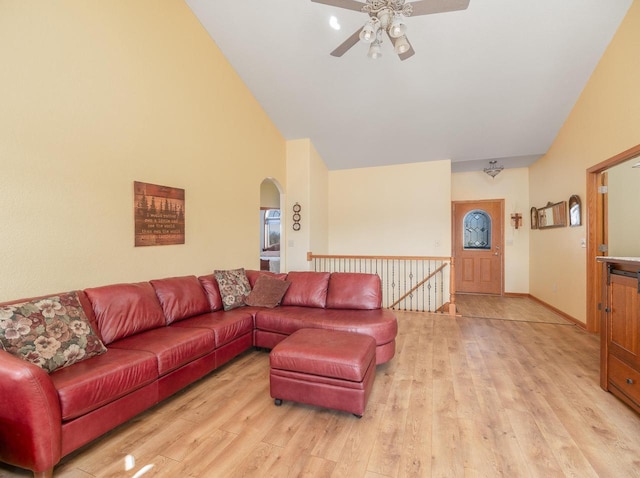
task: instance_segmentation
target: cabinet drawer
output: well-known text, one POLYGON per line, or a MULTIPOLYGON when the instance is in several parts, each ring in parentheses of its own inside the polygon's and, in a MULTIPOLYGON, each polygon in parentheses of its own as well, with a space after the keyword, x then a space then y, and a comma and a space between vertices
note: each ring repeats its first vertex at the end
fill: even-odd
POLYGON ((640 404, 640 373, 615 357, 610 355, 609 358, 609 380, 610 384, 617 388, 633 401, 637 404, 640 404))

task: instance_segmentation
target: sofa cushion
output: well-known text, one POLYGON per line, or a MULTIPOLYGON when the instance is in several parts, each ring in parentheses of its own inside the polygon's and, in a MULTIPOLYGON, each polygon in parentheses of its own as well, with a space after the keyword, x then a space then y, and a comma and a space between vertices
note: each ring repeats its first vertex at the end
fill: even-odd
POLYGON ((246 275, 244 268, 229 270, 218 270, 214 271, 214 275, 218 283, 219 289, 222 297, 223 307, 225 311, 246 305, 244 300, 251 290, 250 284, 246 275))
POLYGON ((327 296, 326 307, 334 309, 377 309, 381 307, 382 298, 381 283, 380 277, 376 274, 360 273, 333 272, 330 277, 327 296))
POLYGON ((323 309, 299 307, 280 307, 272 309, 258 309, 255 315, 255 323, 256 329, 284 335, 289 335, 298 330, 305 328, 318 328, 358 333, 371 336, 375 339, 378 346, 394 341, 397 334, 397 321, 393 313, 387 309, 363 310, 349 310, 323 309))
POLYGON ((173 324, 171 328, 185 327, 206 328, 212 330, 215 336, 215 347, 218 348, 232 341, 245 334, 253 332, 254 326, 254 320, 253 315, 248 308, 238 308, 228 311, 221 311, 205 314, 187 319, 173 324))
POLYGON ((265 275, 261 275, 257 280, 250 293, 245 300, 246 304, 251 306, 272 308, 278 306, 291 283, 288 281, 265 275))
POLYGON ((158 365, 158 372, 160 376, 164 375, 214 350, 215 336, 211 330, 204 328, 182 328, 170 326, 149 330, 143 333, 125 338, 111 344, 109 349, 119 349, 136 350, 150 352, 156 356, 158 365))
POLYGON ((92 305, 103 341, 108 345, 115 341, 149 329, 165 326, 166 320, 162 309, 151 284, 147 282, 118 284, 86 289, 85 291, 92 305))
POLYGON ((210 307, 210 311, 215 311, 223 309, 222 297, 220 293, 219 287, 214 275, 210 274, 208 275, 197 277, 204 290, 206 294, 210 307))
POLYGON ((193 316, 208 312, 210 311, 210 305, 204 290, 198 280, 195 276, 183 276, 149 281, 153 287, 164 312, 168 324, 193 316))
POLYGON ((291 284, 282 300, 281 305, 286 306, 297 306, 325 308, 330 273, 326 272, 300 271, 288 272, 287 279, 291 284))
POLYGON ((152 353, 130 350, 110 349, 104 354, 56 371, 50 375, 59 397, 62 416, 63 421, 71 420, 116 400, 156 380, 158 376, 157 363, 156 357, 152 353))
POLYGON ((92 328, 80 303, 76 292, 70 292, 9 305, 0 306, 0 344, 5 351, 42 368, 50 373, 56 370, 106 352, 106 348, 92 328))
POLYGON ((257 281, 261 276, 265 276, 279 279, 283 280, 286 279, 287 275, 286 273, 276 273, 268 271, 262 270, 259 271, 255 270, 245 270, 246 275, 249 281, 252 290, 254 288, 257 281))

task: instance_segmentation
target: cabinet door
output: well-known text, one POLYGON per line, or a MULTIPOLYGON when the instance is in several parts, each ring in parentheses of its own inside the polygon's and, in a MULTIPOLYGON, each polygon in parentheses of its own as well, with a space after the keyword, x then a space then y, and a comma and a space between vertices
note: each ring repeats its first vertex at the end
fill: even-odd
POLYGON ((608 301, 610 305, 609 352, 625 361, 630 365, 640 367, 640 341, 639 337, 640 303, 640 296, 638 292, 638 280, 634 278, 611 274, 608 301))

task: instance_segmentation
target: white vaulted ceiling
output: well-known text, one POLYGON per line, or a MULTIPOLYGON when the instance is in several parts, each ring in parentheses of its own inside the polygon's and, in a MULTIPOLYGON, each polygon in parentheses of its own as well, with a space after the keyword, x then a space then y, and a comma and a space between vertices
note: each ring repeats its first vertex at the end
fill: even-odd
POLYGON ((367 14, 303 0, 185 0, 189 6, 286 139, 310 138, 329 169, 340 169, 446 159, 452 159, 454 171, 482 169, 494 158, 508 167, 526 166, 546 152, 568 115, 631 4, 633 0, 472 0, 467 10, 406 18, 407 34, 416 54, 400 62, 388 40, 382 45, 383 57, 373 61, 367 57, 367 46, 359 42, 340 59, 328 54, 365 23, 367 14), (342 28, 338 31, 330 27, 330 17, 335 16, 342 28))

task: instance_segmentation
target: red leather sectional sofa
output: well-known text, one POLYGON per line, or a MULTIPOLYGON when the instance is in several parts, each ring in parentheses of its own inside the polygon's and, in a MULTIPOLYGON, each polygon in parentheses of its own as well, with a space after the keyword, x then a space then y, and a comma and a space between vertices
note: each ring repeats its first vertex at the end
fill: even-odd
MULTIPOLYGON (((32 470, 37 477, 52 476, 54 467, 61 458, 204 376, 253 346, 269 349, 299 328, 324 328, 355 332, 373 336, 376 342, 376 360, 378 364, 389 361, 394 356, 397 321, 392 312, 381 308, 381 287, 379 277, 373 274, 302 272, 290 272, 285 278, 292 283, 277 308, 241 307, 225 312, 217 282, 213 275, 169 278, 139 283, 110 285, 77 291, 78 299, 92 327, 106 347, 107 352, 56 370, 52 373, 0 349, 0 461, 32 470)), ((246 271, 252 288, 259 276, 269 272, 246 271)))

